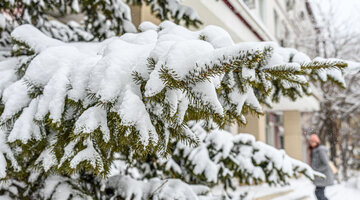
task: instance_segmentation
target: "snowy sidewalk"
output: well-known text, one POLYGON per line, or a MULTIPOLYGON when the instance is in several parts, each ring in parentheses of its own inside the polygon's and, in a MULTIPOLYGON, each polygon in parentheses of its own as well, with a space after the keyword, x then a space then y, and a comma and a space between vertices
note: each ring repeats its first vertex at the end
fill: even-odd
MULTIPOLYGON (((294 179, 290 181, 290 185, 282 187, 280 186, 272 187, 265 184, 256 186, 243 186, 237 187, 236 193, 240 194, 249 193, 245 199, 246 200, 316 200, 314 193, 315 187, 312 182, 304 177, 298 179, 294 179)), ((348 182, 334 185, 326 188, 325 192, 329 200, 360 200, 360 175, 351 179, 348 182)), ((221 194, 221 185, 212 189, 212 194, 221 194)))
MULTIPOLYGON (((263 187, 255 186, 252 190, 248 190, 249 194, 248 199, 255 199, 267 194, 275 193, 279 193, 279 191, 284 190, 282 191, 291 190, 293 191, 289 193, 275 198, 269 198, 272 200, 316 200, 314 193, 315 188, 311 181, 310 181, 305 178, 301 178, 296 180, 292 180, 290 185, 282 188, 277 187, 261 186, 263 187)), ((329 200, 360 200, 360 189, 355 188, 355 185, 348 182, 346 183, 336 184, 332 186, 326 188, 325 192, 329 200)))

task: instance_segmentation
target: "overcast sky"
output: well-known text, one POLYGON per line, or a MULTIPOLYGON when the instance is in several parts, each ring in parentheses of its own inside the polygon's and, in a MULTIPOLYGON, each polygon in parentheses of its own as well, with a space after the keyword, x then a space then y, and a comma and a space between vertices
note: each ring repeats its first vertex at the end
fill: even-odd
MULTIPOLYGON (((339 17, 344 19, 348 19, 350 18, 355 19, 355 18, 360 20, 360 0, 312 0, 313 2, 318 3, 319 3, 324 6, 325 10, 329 5, 331 5, 335 8, 337 13, 339 17)), ((359 23, 360 25, 360 21, 358 21, 359 23)))
POLYGON ((359 18, 360 4, 360 0, 333 0, 333 4, 339 9, 339 12, 343 13, 344 17, 348 17, 359 18))
POLYGON ((320 19, 324 16, 330 16, 326 17, 327 21, 334 25, 333 27, 343 27, 338 31, 356 32, 360 32, 360 0, 310 0, 313 4, 313 8, 315 15, 319 13, 319 9, 322 10, 323 14, 320 14, 318 20, 320 27, 322 24, 320 19), (334 11, 334 15, 329 15, 329 13, 333 13, 334 11), (333 11, 330 11, 332 7, 333 11))

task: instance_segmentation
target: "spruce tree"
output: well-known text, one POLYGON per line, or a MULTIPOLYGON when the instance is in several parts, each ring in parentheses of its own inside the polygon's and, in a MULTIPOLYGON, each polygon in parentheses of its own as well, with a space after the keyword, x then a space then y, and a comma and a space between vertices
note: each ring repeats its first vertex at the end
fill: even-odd
MULTIPOLYGON (((109 197, 101 187, 110 187, 114 185, 103 180, 117 159, 116 155, 125 155, 128 163, 149 158, 158 152, 156 158, 171 155, 179 162, 189 163, 188 155, 177 153, 179 142, 195 146, 205 143, 193 130, 192 120, 203 120, 220 127, 233 122, 246 124, 245 113, 262 114, 261 103, 269 106, 281 96, 287 96, 294 100, 309 93, 309 81, 327 80, 344 88, 341 69, 347 66, 345 62, 316 59, 312 61, 306 56, 292 49, 283 49, 272 43, 257 43, 235 44, 224 30, 212 25, 196 33, 166 21, 159 26, 144 22, 139 28, 142 33, 128 34, 103 41, 109 37, 137 31, 131 21, 129 5, 149 5, 155 16, 162 20, 170 19, 176 23, 183 21, 188 26, 198 26, 201 22, 193 9, 180 5, 177 0, 129 0, 124 3, 120 0, 100 0, 96 1, 80 0, 5 0, 0 2, 1 11, 6 12, 0 15, 0 45, 7 47, 13 43, 11 57, 0 63, 0 178, 6 180, 8 186, 0 187, 0 194, 20 199, 85 199, 90 198, 105 199, 109 197), (85 15, 79 23, 71 22, 62 23, 60 19, 70 15, 85 15), (96 43, 64 43, 64 41, 99 41, 96 43), (29 25, 17 27, 23 24, 33 24, 37 29, 29 25)), ((252 174, 236 172, 237 176, 251 182, 285 183, 288 175, 281 172, 274 181, 260 179, 252 174)), ((194 174, 194 169, 190 167, 183 172, 195 175, 188 182, 210 185, 215 183, 202 174, 194 174)), ((140 198, 147 199, 157 188, 146 190, 140 198)), ((229 177, 218 174, 219 180, 231 186, 229 177)), ((133 181, 122 177, 109 180, 119 184, 122 180, 133 181)), ((170 181, 172 186, 184 185, 180 180, 170 181)), ((164 174, 170 173, 179 178, 172 170, 165 170, 159 165, 164 174)), ((128 188, 128 194, 121 198, 132 198, 132 188, 128 188)), ((186 185, 183 193, 194 194, 186 185)), ((208 152, 216 153, 208 143, 208 152)), ((160 193, 152 198, 163 199, 160 193)), ((154 186, 162 182, 153 180, 154 186)), ((164 191, 176 191, 170 187, 164 191)), ((253 142, 247 144, 252 148, 253 142)), ((153 177, 144 172, 148 178, 153 177)))
POLYGON ((17 28, 11 34, 13 40, 12 57, 0 62, 0 118, 1 128, 0 171, 1 178, 11 180, 15 183, 21 180, 26 182, 26 191, 21 194, 29 198, 37 192, 29 193, 30 188, 38 190, 37 184, 44 183, 50 178, 48 174, 58 174, 64 176, 58 185, 69 184, 81 191, 81 184, 70 183, 80 179, 70 178, 75 174, 93 174, 99 180, 108 174, 116 154, 131 155, 132 160, 143 158, 157 151, 162 157, 173 153, 172 141, 181 141, 188 145, 197 145, 201 141, 188 125, 191 120, 204 120, 215 124, 220 127, 236 122, 246 124, 245 113, 263 114, 261 104, 270 105, 281 96, 286 96, 294 100, 309 93, 309 81, 324 80, 324 78, 342 87, 346 87, 342 75, 342 69, 347 66, 346 62, 338 60, 309 59, 306 55, 293 49, 284 49, 273 43, 234 43, 228 33, 219 27, 209 26, 199 31, 190 31, 167 20, 158 26, 147 22, 140 25, 141 33, 129 33, 100 42, 86 43, 67 43, 48 37, 31 25, 24 25, 17 28), (30 182, 37 179, 41 181, 30 182))

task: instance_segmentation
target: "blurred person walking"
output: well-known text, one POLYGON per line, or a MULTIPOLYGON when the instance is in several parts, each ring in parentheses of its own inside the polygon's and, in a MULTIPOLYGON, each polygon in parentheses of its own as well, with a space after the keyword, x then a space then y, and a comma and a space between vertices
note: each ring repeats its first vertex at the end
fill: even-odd
POLYGON ((333 185, 334 179, 334 175, 331 169, 329 162, 328 150, 327 149, 324 145, 321 145, 321 142, 319 138, 316 134, 312 134, 309 139, 310 148, 311 152, 311 167, 315 170, 325 175, 326 177, 327 178, 315 177, 314 182, 315 187, 316 185, 315 194, 318 200, 328 200, 328 199, 325 195, 325 187, 332 185, 333 185))

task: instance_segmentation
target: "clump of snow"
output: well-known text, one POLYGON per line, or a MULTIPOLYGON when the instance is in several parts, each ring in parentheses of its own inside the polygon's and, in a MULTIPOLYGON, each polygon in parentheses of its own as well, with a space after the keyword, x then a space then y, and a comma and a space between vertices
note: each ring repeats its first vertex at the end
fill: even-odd
POLYGON ((45 172, 49 171, 51 167, 52 167, 58 164, 57 161, 56 156, 53 149, 54 140, 55 139, 51 138, 52 140, 48 143, 50 143, 48 147, 43 151, 35 162, 37 164, 42 163, 42 166, 45 172))
POLYGON ((202 186, 192 186, 185 183, 180 180, 176 179, 159 180, 155 178, 148 181, 139 181, 127 176, 116 175, 111 177, 107 180, 106 187, 114 189, 115 193, 112 198, 121 197, 125 199, 141 200, 145 199, 168 200, 180 199, 183 200, 199 200, 198 195, 203 194, 209 192, 209 188, 202 186))
POLYGON ((1 99, 4 106, 5 107, 3 112, 1 116, 1 120, 7 120, 27 106, 31 100, 29 96, 28 95, 28 88, 23 80, 18 80, 7 87, 4 91, 1 99))
POLYGON ((25 43, 30 46, 30 48, 37 52, 40 52, 50 47, 55 46, 60 46, 64 44, 64 43, 58 40, 50 38, 46 36, 40 31, 33 26, 29 24, 28 24, 17 27, 11 34, 11 36, 17 40, 17 41, 25 43))
POLYGON ((4 15, 2 14, 0 14, 0 28, 2 28, 2 29, 6 27, 6 20, 4 15))
POLYGON ((142 22, 139 26, 139 30, 143 32, 147 31, 148 30, 157 30, 158 27, 154 24, 151 22, 145 21, 147 22, 142 22))
POLYGON ((11 142, 15 142, 13 141, 19 140, 26 144, 29 139, 34 138, 39 141, 42 137, 40 130, 40 128, 34 121, 34 117, 39 101, 37 100, 31 102, 28 107, 25 108, 18 119, 14 124, 14 126, 10 133, 8 137, 8 141, 11 142))
POLYGON ((100 173, 101 172, 105 171, 104 170, 103 162, 99 153, 95 148, 93 143, 90 139, 86 139, 88 140, 84 141, 84 145, 86 145, 86 148, 82 150, 74 156, 70 163, 70 167, 75 169, 79 163, 85 161, 89 162, 91 166, 95 169, 95 168, 99 168, 100 173))
POLYGON ((15 72, 16 68, 20 61, 18 58, 10 58, 0 62, 0 78, 1 76, 0 83, 0 97, 2 96, 3 92, 9 85, 13 83, 17 80, 17 75, 16 77, 15 72))
POLYGON ((93 199, 89 196, 87 196, 79 191, 75 190, 73 184, 70 179, 60 176, 55 175, 51 175, 45 180, 44 185, 40 192, 40 196, 44 198, 44 199, 63 200, 69 199, 69 198, 81 200, 79 199, 93 199))
MULTIPOLYGON (((322 81, 326 81, 330 78, 341 84, 344 87, 346 87, 346 84, 345 79, 341 70, 341 69, 334 68, 331 68, 327 69, 323 69, 319 70, 318 75, 321 80, 322 81)), ((326 63, 327 62, 343 62, 342 60, 338 59, 333 59, 335 58, 330 59, 326 59, 318 57, 314 59, 314 62, 326 63)))
POLYGON ((12 151, 9 146, 6 142, 6 132, 0 128, 0 178, 5 178, 7 173, 6 172, 8 163, 7 165, 6 157, 11 163, 13 168, 18 171, 19 169, 20 171, 20 167, 17 162, 12 151))
POLYGON ((110 140, 110 133, 109 129, 107 125, 107 115, 106 110, 105 110, 101 107, 92 107, 83 112, 82 114, 76 122, 75 124, 75 128, 74 132, 75 134, 86 133, 91 133, 95 131, 96 129, 100 128, 100 129, 103 134, 103 138, 106 143, 110 140))

